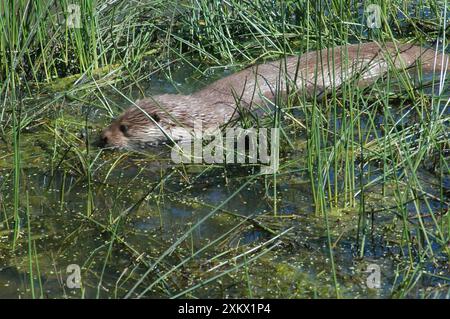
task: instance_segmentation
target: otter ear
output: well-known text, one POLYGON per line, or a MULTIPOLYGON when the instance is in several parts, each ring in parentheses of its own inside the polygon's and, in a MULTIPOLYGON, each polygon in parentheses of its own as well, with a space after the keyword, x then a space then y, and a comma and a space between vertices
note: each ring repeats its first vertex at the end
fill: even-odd
POLYGON ((128 126, 123 124, 121 124, 119 128, 122 133, 125 134, 128 132, 128 126))
POLYGON ((151 116, 150 117, 156 122, 160 122, 161 119, 160 118, 158 115, 159 114, 153 113, 149 115, 151 116))

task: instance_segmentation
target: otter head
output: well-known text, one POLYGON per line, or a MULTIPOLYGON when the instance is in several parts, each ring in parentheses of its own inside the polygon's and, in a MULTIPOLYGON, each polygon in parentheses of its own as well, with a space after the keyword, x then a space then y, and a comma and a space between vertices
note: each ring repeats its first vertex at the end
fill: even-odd
POLYGON ((174 94, 166 94, 156 96, 151 99, 138 100, 135 105, 128 109, 105 129, 102 133, 98 145, 102 147, 134 150, 147 148, 168 142, 190 141, 194 133, 195 120, 202 121, 209 126, 221 124, 225 115, 229 116, 228 112, 224 115, 219 112, 205 112, 205 102, 197 99, 191 96, 174 94))
POLYGON ((166 121, 162 121, 162 116, 155 106, 147 101, 143 100, 135 103, 140 107, 132 107, 127 110, 102 131, 100 138, 98 142, 98 146, 105 148, 129 149, 129 150, 146 148, 160 144, 167 139, 163 131, 168 129, 166 121))

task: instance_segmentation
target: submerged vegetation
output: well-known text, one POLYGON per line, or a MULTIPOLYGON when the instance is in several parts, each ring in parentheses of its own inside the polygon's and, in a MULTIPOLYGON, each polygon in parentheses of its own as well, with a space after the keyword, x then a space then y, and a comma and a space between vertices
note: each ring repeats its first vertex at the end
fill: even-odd
POLYGON ((449 16, 447 0, 334 1, 192 0, 180 1, 126 0, 21 0, 0 2, 0 297, 52 298, 221 297, 322 298, 395 297, 450 298, 450 215, 448 211, 450 196, 449 84, 447 75, 419 74, 414 77, 400 71, 392 71, 365 90, 350 82, 324 96, 312 100, 292 95, 280 104, 281 111, 270 111, 260 120, 242 117, 243 126, 269 126, 275 124, 281 128, 280 170, 271 175, 261 174, 258 165, 174 165, 165 146, 146 152, 108 152, 91 145, 103 126, 136 99, 158 93, 190 93, 210 82, 252 64, 337 45, 373 41, 397 41, 420 44, 447 53, 449 16), (381 18, 379 28, 367 27, 368 5, 377 4, 381 18), (370 284, 373 269, 381 271, 380 283, 370 284))

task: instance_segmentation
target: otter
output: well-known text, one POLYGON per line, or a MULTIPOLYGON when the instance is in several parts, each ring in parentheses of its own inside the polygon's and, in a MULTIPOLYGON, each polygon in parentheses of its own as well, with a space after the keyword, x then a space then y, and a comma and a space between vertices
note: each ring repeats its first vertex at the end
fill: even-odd
POLYGON ((255 105, 273 102, 277 96, 284 96, 293 90, 298 94, 304 94, 309 98, 322 95, 340 87, 349 80, 359 87, 364 88, 393 68, 410 72, 437 73, 444 76, 449 62, 449 55, 436 52, 435 50, 409 44, 380 43, 372 42, 371 43, 347 45, 309 52, 299 56, 292 56, 276 61, 253 66, 214 82, 195 93, 189 95, 175 94, 163 94, 137 101, 105 129, 101 134, 100 146, 109 148, 130 149, 140 149, 170 141, 178 141, 186 137, 187 130, 193 132, 194 122, 201 121, 203 129, 220 126, 239 116, 237 106, 250 110, 255 105))

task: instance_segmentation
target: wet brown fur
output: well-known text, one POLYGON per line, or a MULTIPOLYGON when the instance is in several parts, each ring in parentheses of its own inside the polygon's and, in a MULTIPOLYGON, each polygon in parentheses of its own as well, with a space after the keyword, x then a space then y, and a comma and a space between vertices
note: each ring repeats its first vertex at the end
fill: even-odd
POLYGON ((182 139, 182 133, 176 128, 183 127, 192 129, 195 120, 203 121, 203 129, 224 124, 237 115, 236 103, 248 109, 253 105, 264 103, 264 99, 273 100, 277 92, 285 93, 288 89, 297 91, 310 97, 323 94, 347 81, 353 81, 360 87, 364 87, 372 83, 391 68, 417 73, 419 65, 422 73, 438 73, 447 68, 450 56, 437 53, 434 50, 408 44, 400 44, 388 43, 382 46, 377 43, 367 43, 330 48, 306 53, 299 57, 295 56, 264 64, 253 66, 219 80, 191 95, 165 94, 137 101, 135 106, 129 108, 101 133, 104 146, 129 149, 142 148, 163 142, 170 138, 177 140, 182 139))

